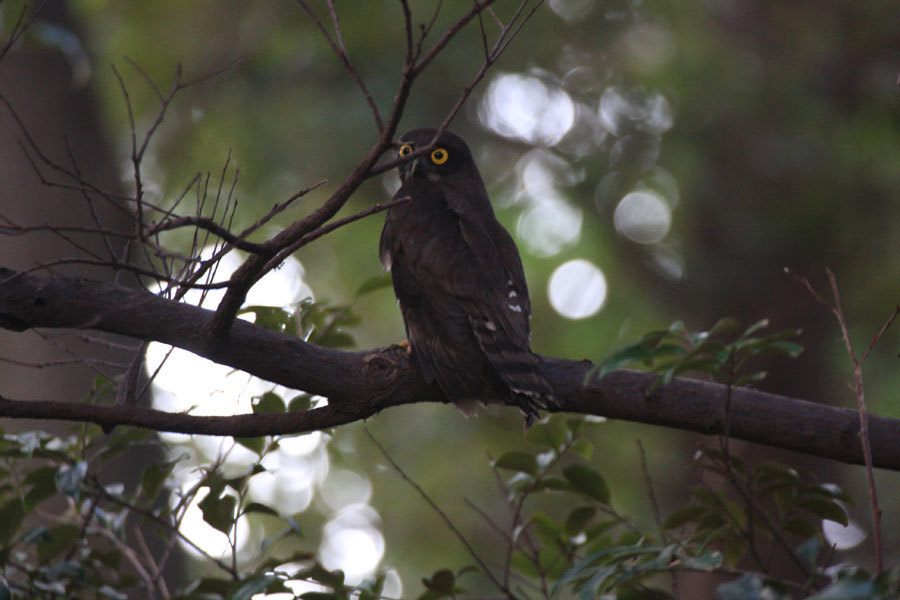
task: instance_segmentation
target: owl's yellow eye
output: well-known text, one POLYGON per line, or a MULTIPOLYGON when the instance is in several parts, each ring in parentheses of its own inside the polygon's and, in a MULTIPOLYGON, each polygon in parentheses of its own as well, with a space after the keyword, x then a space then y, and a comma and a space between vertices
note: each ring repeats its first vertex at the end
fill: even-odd
POLYGON ((412 144, 402 144, 398 152, 399 156, 403 157, 409 155, 413 150, 412 144))
POLYGON ((433 163, 438 164, 438 165, 443 164, 448 160, 449 156, 448 152, 442 148, 437 148, 432 151, 430 156, 433 163))

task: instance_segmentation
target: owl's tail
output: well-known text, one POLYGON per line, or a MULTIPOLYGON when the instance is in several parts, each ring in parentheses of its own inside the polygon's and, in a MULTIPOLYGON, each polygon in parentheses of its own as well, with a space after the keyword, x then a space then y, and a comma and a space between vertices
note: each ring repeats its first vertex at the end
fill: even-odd
POLYGON ((490 322, 478 319, 470 319, 478 343, 490 363, 500 378, 512 393, 512 400, 525 415, 526 427, 530 426, 538 415, 538 411, 557 406, 554 390, 543 374, 540 358, 528 349, 519 348, 496 334, 496 330, 490 329, 490 322))

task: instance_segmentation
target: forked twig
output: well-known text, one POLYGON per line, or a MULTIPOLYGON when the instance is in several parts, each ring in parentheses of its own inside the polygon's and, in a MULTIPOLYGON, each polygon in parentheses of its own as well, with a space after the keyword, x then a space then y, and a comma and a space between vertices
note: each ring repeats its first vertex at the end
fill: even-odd
POLYGON ((483 572, 500 591, 504 593, 505 597, 511 599, 515 598, 511 592, 492 572, 488 566, 461 532, 447 515, 415 481, 406 473, 368 429, 364 427, 365 433, 383 456, 402 479, 410 485, 442 519, 454 535, 464 546, 469 554, 478 564, 483 572))
MULTIPOLYGON (((875 570, 880 573, 883 569, 883 552, 881 532, 881 516, 882 512, 878 503, 868 425, 869 420, 865 398, 862 374, 862 360, 857 358, 849 333, 849 327, 841 303, 840 293, 834 273, 826 266, 826 270, 834 303, 830 303, 814 290, 808 280, 793 273, 786 267, 785 272, 789 274, 809 291, 816 300, 830 310, 838 322, 845 348, 850 359, 853 372, 853 388, 856 395, 859 420, 859 435, 866 471, 873 531, 873 541, 875 552, 875 570)), ((900 307, 898 307, 872 341, 863 359, 868 355, 872 348, 896 316, 900 307)))

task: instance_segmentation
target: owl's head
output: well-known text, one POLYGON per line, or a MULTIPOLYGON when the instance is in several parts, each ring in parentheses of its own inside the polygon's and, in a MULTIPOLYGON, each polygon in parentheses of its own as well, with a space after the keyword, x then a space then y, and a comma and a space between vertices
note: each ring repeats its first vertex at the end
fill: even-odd
MULTIPOLYGON (((402 182, 422 178, 432 182, 436 182, 451 174, 477 172, 470 150, 464 141, 458 136, 449 131, 445 131, 427 154, 400 165, 399 174, 402 182)), ((412 154, 415 150, 429 146, 437 133, 437 129, 416 129, 402 135, 399 141, 398 156, 403 157, 412 154)))

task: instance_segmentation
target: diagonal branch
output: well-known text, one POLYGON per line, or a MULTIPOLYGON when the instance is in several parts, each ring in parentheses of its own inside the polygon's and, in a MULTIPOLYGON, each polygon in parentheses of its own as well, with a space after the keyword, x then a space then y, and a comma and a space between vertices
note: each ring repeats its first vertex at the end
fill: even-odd
MULTIPOLYGON (((328 397, 329 405, 304 412, 274 415, 237 415, 229 417, 200 417, 124 406, 99 406, 48 401, 0 400, 0 417, 68 420, 97 423, 104 426, 129 425, 174 432, 214 435, 251 436, 306 432, 340 425, 367 418, 390 407, 419 402, 446 402, 439 389, 426 383, 410 363, 406 349, 397 346, 349 353, 316 346, 241 320, 235 321, 230 335, 222 341, 210 337, 207 332, 215 313, 112 283, 96 283, 72 277, 41 277, 0 268, 0 327, 20 332, 32 328, 91 329, 179 346, 198 355, 285 386, 328 397)), ((715 435, 723 431, 722 406, 729 391, 725 385, 682 378, 648 393, 656 375, 622 369, 582 385, 591 363, 544 357, 541 364, 560 401, 560 411, 595 415, 715 435)), ((738 387, 731 392, 729 425, 731 437, 853 464, 865 464, 858 436, 860 429, 858 412, 738 387)), ((900 421, 869 414, 868 427, 873 466, 900 472, 900 421)))

